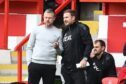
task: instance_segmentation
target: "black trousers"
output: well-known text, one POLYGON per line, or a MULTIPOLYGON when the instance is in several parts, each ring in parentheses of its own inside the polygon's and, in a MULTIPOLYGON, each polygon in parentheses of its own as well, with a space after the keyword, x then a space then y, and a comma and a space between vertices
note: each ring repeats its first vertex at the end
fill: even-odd
POLYGON ((28 84, 39 84, 39 82, 42 76, 43 82, 43 84, 54 84, 55 77, 56 67, 55 65, 49 65, 43 64, 39 64, 31 62, 28 67, 28 84))
POLYGON ((99 71, 94 70, 92 67, 89 67, 87 71, 87 84, 102 84, 102 73, 99 71))
POLYGON ((80 69, 74 70, 68 70, 66 67, 62 66, 61 71, 62 74, 64 78, 65 82, 65 84, 86 84, 85 81, 85 77, 84 70, 80 69))

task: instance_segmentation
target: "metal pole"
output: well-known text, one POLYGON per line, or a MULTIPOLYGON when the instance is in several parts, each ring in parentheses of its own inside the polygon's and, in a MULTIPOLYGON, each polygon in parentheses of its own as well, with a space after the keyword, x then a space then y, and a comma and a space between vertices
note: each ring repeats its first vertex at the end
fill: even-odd
POLYGON ((8 49, 8 22, 9 10, 9 0, 5 0, 5 6, 4 10, 5 14, 4 15, 4 49, 8 49))
POLYGON ((22 82, 22 47, 19 51, 18 49, 18 66, 17 64, 18 70, 18 82, 22 82))
POLYGON ((72 10, 76 11, 76 7, 77 1, 76 0, 72 0, 71 7, 72 10))

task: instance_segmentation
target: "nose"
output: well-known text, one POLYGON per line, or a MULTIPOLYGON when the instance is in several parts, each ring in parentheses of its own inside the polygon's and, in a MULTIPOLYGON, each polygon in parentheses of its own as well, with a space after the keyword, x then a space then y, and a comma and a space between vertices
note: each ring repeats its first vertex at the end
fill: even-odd
POLYGON ((46 18, 46 20, 49 20, 49 18, 46 18))

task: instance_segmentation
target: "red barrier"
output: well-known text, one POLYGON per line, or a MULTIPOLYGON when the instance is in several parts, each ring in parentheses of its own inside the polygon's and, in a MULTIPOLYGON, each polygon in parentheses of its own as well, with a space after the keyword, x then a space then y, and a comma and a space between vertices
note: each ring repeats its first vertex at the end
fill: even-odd
POLYGON ((30 34, 24 38, 15 48, 15 49, 13 50, 18 51, 18 66, 17 64, 18 70, 18 82, 22 82, 22 47, 28 40, 30 36, 30 34))
POLYGON ((62 9, 68 5, 71 1, 72 0, 67 0, 63 2, 55 11, 56 15, 57 14, 62 11, 62 9))

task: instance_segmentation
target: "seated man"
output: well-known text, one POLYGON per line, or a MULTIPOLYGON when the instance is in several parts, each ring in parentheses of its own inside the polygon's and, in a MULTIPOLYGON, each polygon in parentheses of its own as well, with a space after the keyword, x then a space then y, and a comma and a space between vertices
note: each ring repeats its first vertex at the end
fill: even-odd
MULTIPOLYGON (((121 84, 125 84, 126 84, 126 61, 125 62, 119 73, 118 77, 120 81, 121 84), (124 83, 124 82, 125 82, 125 83, 124 83)), ((125 42, 123 49, 123 55, 126 56, 126 44, 125 42)))
POLYGON ((123 55, 126 56, 126 44, 125 42, 123 49, 123 55))
POLYGON ((105 77, 116 77, 117 75, 116 70, 115 63, 114 59, 112 55, 106 52, 105 53, 105 48, 106 46, 104 41, 102 40, 96 40, 94 43, 94 49, 93 47, 92 51, 90 55, 91 61, 91 66, 89 68, 87 76, 88 74, 88 84, 102 84, 102 79, 105 77))

